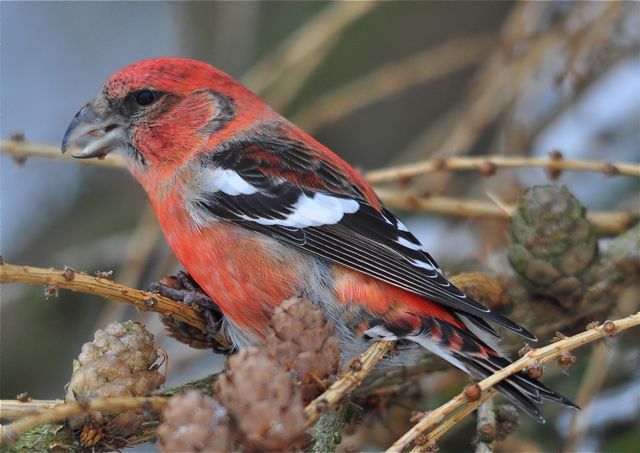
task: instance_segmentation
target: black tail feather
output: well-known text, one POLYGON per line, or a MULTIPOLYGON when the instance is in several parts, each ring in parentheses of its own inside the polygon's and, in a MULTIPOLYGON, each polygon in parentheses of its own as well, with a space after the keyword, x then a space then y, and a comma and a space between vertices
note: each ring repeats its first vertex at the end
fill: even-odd
MULTIPOLYGON (((529 377, 523 373, 517 373, 513 375, 521 384, 524 383, 531 385, 538 389, 543 399, 550 400, 575 409, 580 410, 580 407, 570 400, 562 395, 555 392, 547 387, 543 383, 529 377)), ((504 357, 494 356, 489 358, 490 363, 491 362, 500 369, 510 365, 512 363, 504 357)))
MULTIPOLYGON (((501 392, 511 401, 522 409, 539 422, 544 423, 544 418, 534 403, 539 404, 544 400, 549 400, 576 409, 580 409, 575 403, 545 386, 540 382, 529 377, 524 372, 518 372, 495 385, 495 388, 501 392)), ((487 377, 512 363, 504 357, 493 356, 485 357, 479 356, 455 355, 459 360, 468 367, 469 371, 477 377, 482 379, 487 377)))

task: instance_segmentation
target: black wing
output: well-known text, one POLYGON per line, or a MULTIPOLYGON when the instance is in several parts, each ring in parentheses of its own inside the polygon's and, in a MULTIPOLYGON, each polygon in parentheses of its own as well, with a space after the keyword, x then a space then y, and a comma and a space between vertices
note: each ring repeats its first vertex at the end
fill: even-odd
POLYGON ((214 216, 264 234, 310 253, 369 275, 465 314, 479 328, 498 336, 483 319, 493 321, 527 338, 535 340, 535 336, 507 318, 490 310, 464 294, 445 277, 435 261, 422 247, 420 243, 395 216, 383 208, 379 211, 361 197, 357 190, 326 190, 298 185, 264 172, 264 162, 249 157, 235 148, 209 155, 203 162, 210 170, 202 177, 216 180, 215 184, 202 184, 213 189, 202 196, 195 208, 214 216))

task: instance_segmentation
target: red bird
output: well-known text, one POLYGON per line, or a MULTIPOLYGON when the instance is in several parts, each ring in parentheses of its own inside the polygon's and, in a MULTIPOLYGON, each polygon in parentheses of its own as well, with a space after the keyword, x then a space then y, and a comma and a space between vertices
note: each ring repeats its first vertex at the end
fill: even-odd
MULTIPOLYGON (((366 350, 372 339, 400 340, 401 353, 385 361, 387 366, 410 363, 416 360, 422 347, 480 379, 510 364, 497 347, 499 336, 487 320, 534 341, 532 333, 467 296, 454 286, 406 226, 385 208, 362 176, 334 153, 275 112, 257 96, 228 75, 202 62, 177 58, 157 58, 134 63, 111 75, 97 97, 80 110, 67 129, 62 145, 63 152, 72 144, 86 145, 74 157, 100 157, 114 151, 122 152, 132 174, 145 188, 169 244, 187 271, 224 314, 220 328, 237 348, 260 342, 274 308, 286 299, 302 294, 319 307, 335 324, 344 358, 366 350)), ((575 407, 572 402, 519 372, 496 387, 540 422, 544 419, 534 404, 546 399, 575 407)))

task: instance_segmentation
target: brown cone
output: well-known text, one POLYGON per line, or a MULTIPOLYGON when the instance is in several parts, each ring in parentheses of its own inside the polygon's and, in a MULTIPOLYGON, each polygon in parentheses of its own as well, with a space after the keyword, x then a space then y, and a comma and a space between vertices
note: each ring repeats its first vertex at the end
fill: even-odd
POLYGON ((234 450, 234 434, 226 408, 216 400, 197 391, 192 390, 172 398, 163 413, 161 425, 157 429, 161 450, 166 453, 183 452, 225 452, 234 450))
POLYGON ((220 399, 243 434, 248 448, 259 451, 281 451, 289 449, 300 441, 304 433, 304 409, 300 391, 295 385, 290 373, 283 371, 278 364, 262 350, 257 348, 246 348, 228 359, 228 370, 216 383, 216 389, 220 399))
MULTIPOLYGON (((164 382, 165 376, 152 368, 158 357, 152 335, 140 324, 128 321, 123 323, 112 323, 105 329, 96 331, 94 341, 84 344, 78 359, 74 361, 72 377, 67 387, 66 402, 100 398, 147 396, 164 382)), ((69 420, 67 425, 78 437, 82 446, 95 446, 105 441, 112 446, 123 444, 125 439, 135 433, 144 419, 143 415, 136 411, 131 410, 117 415, 95 413, 87 417, 74 417, 69 420)))
POLYGON ((268 352, 282 367, 286 371, 292 370, 301 389, 304 402, 311 401, 317 396, 328 386, 328 382, 338 371, 340 360, 340 354, 338 340, 333 334, 334 328, 333 324, 324 317, 323 313, 305 299, 295 298, 283 302, 281 306, 277 308, 271 320, 271 331, 266 338, 265 345, 268 352))

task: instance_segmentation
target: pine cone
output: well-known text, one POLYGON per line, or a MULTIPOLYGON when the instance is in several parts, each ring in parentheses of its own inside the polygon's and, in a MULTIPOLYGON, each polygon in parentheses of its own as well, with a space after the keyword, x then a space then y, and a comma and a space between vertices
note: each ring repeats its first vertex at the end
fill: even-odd
POLYGON ((246 348, 228 359, 228 370, 216 383, 217 394, 244 436, 248 448, 260 451, 281 451, 289 449, 300 441, 304 433, 304 422, 305 416, 300 391, 295 385, 290 373, 283 371, 275 361, 266 354, 264 350, 256 348, 246 348))
POLYGON ((337 373, 340 362, 340 352, 337 338, 333 335, 334 331, 333 323, 327 320, 321 311, 306 300, 294 298, 284 302, 276 310, 271 320, 271 331, 266 338, 265 345, 269 353, 282 367, 286 371, 292 370, 301 389, 304 402, 310 402, 325 389, 327 381, 337 373))
POLYGON ((166 453, 183 452, 225 452, 234 450, 235 439, 230 419, 227 413, 227 409, 216 400, 197 391, 194 390, 172 397, 162 416, 163 421, 157 430, 161 450, 166 453))
MULTIPOLYGON (((128 321, 123 323, 114 322, 105 329, 96 331, 94 341, 83 345, 80 355, 73 365, 73 374, 67 387, 66 402, 99 398, 147 396, 163 383, 166 378, 152 367, 158 356, 153 341, 153 336, 140 324, 128 321)), ((79 438, 82 446, 94 446, 104 441, 112 445, 116 445, 137 431, 144 418, 138 411, 131 410, 117 415, 95 413, 87 417, 74 417, 68 420, 68 426, 79 438)))
POLYGON ((586 219, 585 209, 571 194, 565 187, 547 186, 528 188, 519 200, 518 207, 512 218, 512 236, 508 252, 509 261, 533 293, 550 296, 564 303, 570 303, 584 292, 584 288, 590 283, 584 281, 584 273, 597 256, 597 239, 594 226, 586 219))

